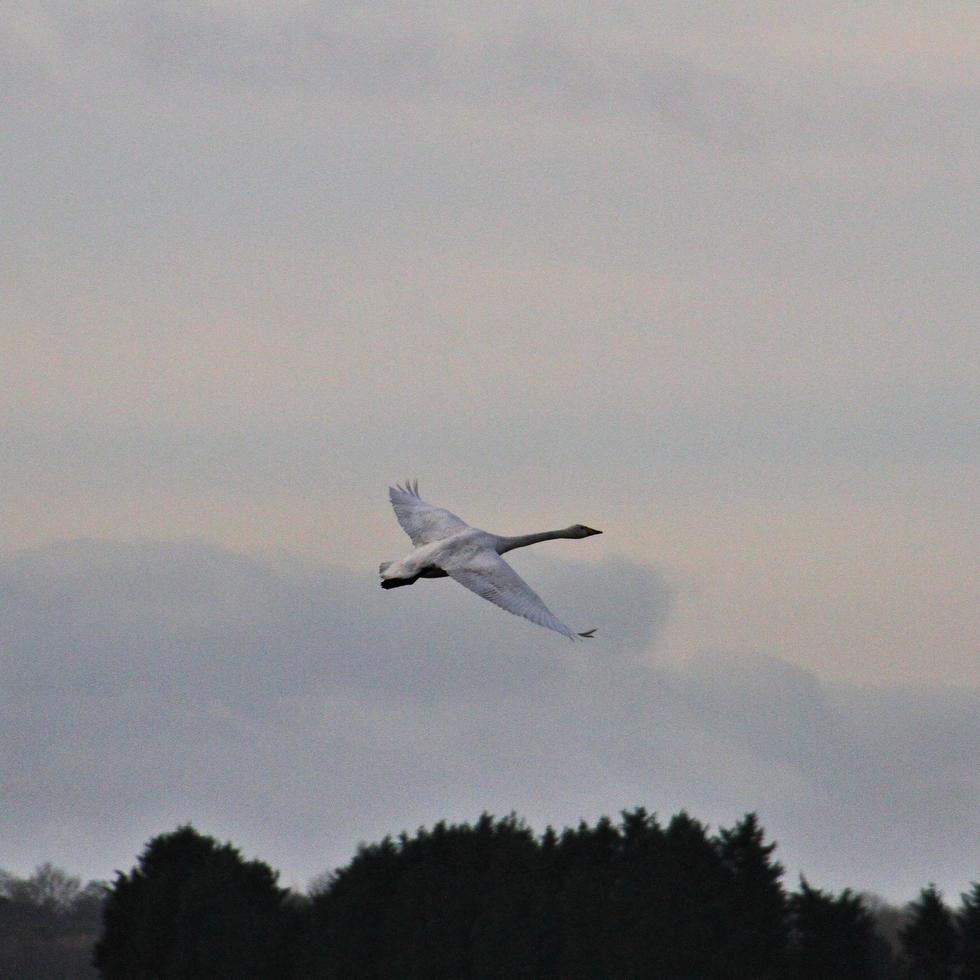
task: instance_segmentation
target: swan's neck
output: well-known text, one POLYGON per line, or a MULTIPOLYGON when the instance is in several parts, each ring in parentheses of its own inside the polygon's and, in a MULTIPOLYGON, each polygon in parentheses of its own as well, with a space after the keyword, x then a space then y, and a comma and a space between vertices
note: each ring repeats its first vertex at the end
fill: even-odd
POLYGON ((558 530, 541 532, 511 537, 502 537, 498 538, 497 551, 499 555, 508 551, 528 546, 543 541, 572 537, 567 528, 558 530))

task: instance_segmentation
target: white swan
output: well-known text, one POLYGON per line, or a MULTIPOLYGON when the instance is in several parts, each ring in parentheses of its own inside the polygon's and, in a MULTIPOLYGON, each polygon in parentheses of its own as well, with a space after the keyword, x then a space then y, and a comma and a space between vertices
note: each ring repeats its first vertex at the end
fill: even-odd
POLYGON ((412 584, 420 578, 450 577, 475 593, 506 610, 559 633, 573 640, 577 637, 591 638, 595 629, 577 634, 551 613, 540 598, 500 555, 508 551, 543 541, 562 538, 576 539, 603 533, 583 525, 573 525, 564 529, 512 537, 502 537, 470 526, 449 511, 431 505, 419 498, 417 481, 406 481, 406 485, 389 488, 389 496, 398 521, 413 542, 414 549, 400 561, 380 564, 381 588, 388 589, 412 584))

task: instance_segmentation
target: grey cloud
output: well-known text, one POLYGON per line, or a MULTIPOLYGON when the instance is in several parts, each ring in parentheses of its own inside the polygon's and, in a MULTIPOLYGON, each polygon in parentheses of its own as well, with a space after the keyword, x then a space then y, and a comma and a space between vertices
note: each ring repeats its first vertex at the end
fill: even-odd
POLYGON ((600 627, 596 643, 572 646, 530 628, 442 581, 384 594, 369 571, 356 575, 325 567, 254 559, 195 544, 79 542, 22 553, 0 567, 3 745, 5 862, 17 867, 48 858, 90 874, 105 874, 149 835, 188 818, 279 865, 294 883, 344 859, 357 841, 446 816, 465 818, 482 809, 524 812, 535 824, 570 822, 638 803, 663 811, 685 806, 718 823, 758 808, 788 863, 824 883, 870 887, 900 897, 929 879, 961 884, 976 853, 975 770, 980 699, 976 692, 865 690, 823 684, 811 674, 772 658, 708 653, 679 669, 651 658, 670 610, 672 590, 657 571, 616 559, 585 566, 537 557, 521 566, 554 608, 578 624, 600 627))
POLYGON ((787 762, 810 776, 837 747, 840 719, 816 677, 808 671, 767 655, 746 656, 720 652, 705 652, 688 661, 677 677, 678 691, 713 731, 739 740, 753 755, 787 762))
MULTIPOLYGON (((383 594, 373 571, 354 576, 326 568, 279 567, 197 544, 108 544, 79 542, 21 554, 0 569, 0 640, 4 651, 1 696, 6 732, 3 760, 7 864, 30 861, 37 850, 76 847, 106 872, 126 840, 134 848, 151 823, 209 816, 245 826, 248 840, 270 839, 274 858, 293 876, 321 871, 321 852, 337 860, 362 836, 383 832, 382 823, 434 818, 449 805, 495 806, 524 767, 542 765, 576 721, 554 717, 555 731, 538 711, 542 699, 577 697, 565 644, 507 617, 460 589, 432 587, 383 594)), ((662 626, 671 593, 657 573, 621 561, 588 567, 603 585, 596 597, 583 574, 540 567, 536 584, 556 609, 604 628, 608 617, 611 643, 596 650, 607 670, 623 657, 623 644, 647 645, 662 626), (616 631, 627 602, 632 608, 629 631, 616 631)), ((581 742, 581 734, 557 748, 559 759, 581 742)), ((75 867, 83 854, 64 853, 56 859, 75 867)))
MULTIPOLYGON (((419 697, 439 697, 455 689, 519 688, 555 673, 561 660, 550 643, 524 632, 522 623, 489 619, 493 633, 459 629, 467 605, 481 624, 495 609, 484 609, 467 593, 432 582, 406 596, 380 592, 374 568, 350 576, 325 567, 299 574, 201 544, 117 544, 76 542, 25 552, 5 565, 0 582, 4 641, 22 654, 7 663, 8 683, 112 694, 132 688, 175 696, 187 691, 236 704, 268 696, 289 697, 316 683, 348 689, 400 691, 415 681, 419 697)), ((538 564, 540 587, 556 611, 609 624, 611 649, 643 649, 663 627, 672 594, 658 573, 627 562, 610 560, 596 565, 556 567, 538 564)))
MULTIPOLYGON (((763 87, 750 74, 724 72, 671 53, 667 43, 624 44, 638 12, 622 13, 622 30, 589 32, 587 44, 569 25, 564 11, 513 12, 460 30, 452 7, 411 11, 379 3, 349 7, 325 2, 288 8, 277 16, 253 17, 245 10, 131 3, 113 6, 60 4, 48 5, 46 36, 57 39, 59 71, 75 63, 79 79, 87 75, 112 85, 121 70, 148 84, 181 91, 189 84, 237 93, 295 98, 317 93, 327 104, 346 99, 425 101, 474 109, 490 117, 503 112, 591 119, 628 119, 648 132, 673 132, 741 147, 762 143, 805 142, 811 147, 842 141, 854 145, 962 138, 978 115, 975 94, 967 89, 860 85, 824 75, 763 87)), ((25 59, 24 39, 7 31, 7 46, 22 66, 25 59)))
MULTIPOLYGON (((587 51, 564 30, 559 18, 517 16, 459 32, 448 12, 403 11, 380 4, 361 5, 357 10, 335 4, 308 4, 275 18, 254 20, 241 11, 130 3, 108 7, 62 4, 49 8, 48 36, 57 38, 62 71, 74 65, 107 82, 121 69, 147 82, 181 87, 193 83, 241 92, 318 93, 329 102, 342 98, 375 99, 380 95, 402 102, 424 98, 443 102, 480 103, 483 111, 523 108, 531 111, 612 114, 631 109, 683 128, 717 127, 746 113, 732 80, 658 50, 648 62, 633 63, 612 50, 587 51)), ((7 32, 7 46, 24 60, 24 43, 7 32)))
POLYGON ((980 751, 977 692, 941 688, 863 687, 821 682, 813 673, 771 656, 706 652, 689 660, 677 674, 678 691, 714 731, 736 739, 755 755, 780 760, 827 787, 833 794, 882 791, 887 794, 918 793, 936 777, 952 786, 980 751))
MULTIPOLYGON (((923 854, 927 852, 944 875, 963 882, 980 858, 975 842, 979 828, 975 804, 980 787, 975 761, 980 753, 980 692, 922 686, 872 688, 821 681, 813 674, 771 656, 706 653, 690 661, 677 673, 678 691, 710 730, 742 747, 754 757, 773 760, 805 784, 807 799, 790 815, 785 800, 773 799, 775 810, 794 824, 796 832, 807 837, 815 863, 833 866, 844 852, 860 863, 862 851, 890 870, 892 894, 910 893, 924 872, 923 854)), ((832 872, 838 887, 847 883, 840 866, 832 872)))

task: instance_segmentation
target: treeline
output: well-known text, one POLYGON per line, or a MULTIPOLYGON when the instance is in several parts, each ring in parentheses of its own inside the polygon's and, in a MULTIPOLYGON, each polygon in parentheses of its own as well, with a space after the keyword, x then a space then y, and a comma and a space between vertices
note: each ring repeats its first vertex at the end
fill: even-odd
POLYGON ((0 871, 0 979, 9 980, 93 980, 99 976, 92 962, 92 950, 102 928, 103 905, 107 888, 100 882, 91 882, 83 887, 80 879, 46 862, 25 879, 0 871))
MULTIPOLYGON (((661 978, 669 980, 980 980, 980 885, 974 885, 953 911, 931 885, 902 911, 847 890, 834 895, 801 880, 792 892, 783 887, 783 871, 754 814, 714 834, 684 812, 663 823, 639 808, 615 823, 608 819, 536 837, 520 819, 483 816, 474 824, 446 825, 361 847, 348 865, 320 879, 305 896, 280 888, 272 868, 186 826, 151 839, 133 868, 107 886, 72 887, 54 903, 35 894, 26 903, 64 917, 50 936, 80 945, 105 980, 304 980, 420 978, 563 978, 661 978), (93 957, 92 909, 102 911, 93 957)), ((1 960, 0 977, 11 980, 91 976, 92 972, 56 972, 63 967, 1 960)), ((9 933, 4 916, 20 901, 8 875, 0 901, 0 953, 5 954, 9 933)))

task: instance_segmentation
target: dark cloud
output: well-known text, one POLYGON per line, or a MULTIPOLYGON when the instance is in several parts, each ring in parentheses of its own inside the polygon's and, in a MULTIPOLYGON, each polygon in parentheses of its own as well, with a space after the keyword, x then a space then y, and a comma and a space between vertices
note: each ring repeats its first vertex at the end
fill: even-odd
POLYGON ((145 837, 185 818, 262 854, 296 883, 343 859, 357 841, 439 818, 518 809, 538 824, 568 822, 639 803, 662 812, 687 805, 707 819, 726 822, 755 807, 782 844, 783 856, 823 882, 873 888, 900 896, 929 879, 960 884, 976 854, 975 767, 980 699, 975 694, 826 687, 811 674, 772 658, 707 653, 678 670, 651 658, 671 606, 671 588, 657 571, 617 559, 586 565, 533 556, 519 565, 556 610, 577 625, 599 627, 599 640, 574 646, 508 616, 442 580, 383 594, 372 573, 259 560, 196 544, 76 542, 23 553, 0 566, 0 620, 4 653, 2 682, 5 863, 26 867, 47 858, 94 875, 126 862, 145 837))

